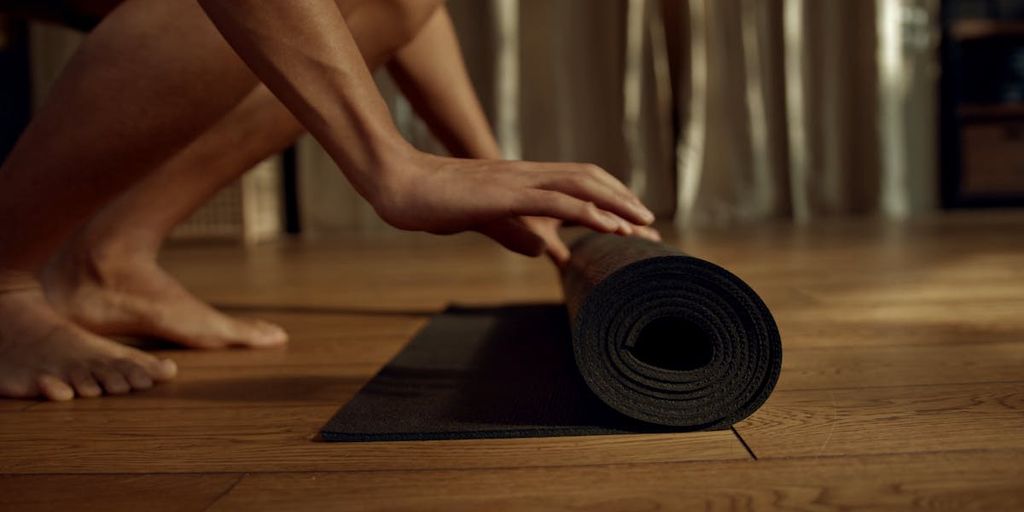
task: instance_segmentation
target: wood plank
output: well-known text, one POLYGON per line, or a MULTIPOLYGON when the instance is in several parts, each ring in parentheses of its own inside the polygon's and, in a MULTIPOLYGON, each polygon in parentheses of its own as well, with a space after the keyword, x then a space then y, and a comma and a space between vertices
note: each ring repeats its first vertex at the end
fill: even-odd
POLYGON ((679 434, 632 435, 491 440, 372 443, 325 443, 312 441, 319 428, 336 410, 335 406, 202 408, 188 409, 148 409, 124 411, 55 411, 18 414, 17 421, 0 422, 0 473, 95 473, 307 471, 349 471, 353 470, 470 468, 659 462, 750 458, 731 431, 679 434))
POLYGON ((1024 382, 1024 351, 1019 342, 1005 343, 893 347, 865 347, 847 346, 831 348, 784 350, 782 372, 776 390, 835 389, 870 388, 884 386, 906 386, 1020 381, 1024 382))
MULTIPOLYGON (((1024 270, 1019 267, 1024 258, 1016 255, 994 255, 981 252, 974 254, 953 256, 946 254, 939 256, 900 253, 899 257, 879 257, 880 248, 868 240, 867 245, 871 252, 853 249, 840 251, 834 256, 812 249, 801 251, 783 252, 761 260, 761 267, 756 267, 754 262, 741 262, 717 261, 748 281, 766 286, 791 286, 804 290, 829 290, 834 288, 875 289, 891 288, 898 290, 929 282, 965 286, 994 283, 1010 280, 1021 282, 1024 278, 1024 270)), ((942 253, 944 248, 939 247, 931 250, 942 253)), ((826 294, 815 298, 829 298, 826 294)))
POLYGON ((807 285, 800 288, 819 301, 827 303, 859 304, 884 302, 901 304, 908 303, 923 303, 957 304, 969 301, 1024 301, 1024 279, 1017 278, 959 282, 935 279, 907 277, 899 281, 883 283, 860 282, 855 283, 807 285))
MULTIPOLYGON (((477 236, 423 237, 413 233, 402 233, 392 236, 352 233, 339 240, 326 240, 304 245, 289 242, 261 245, 244 250, 230 247, 181 247, 164 255, 162 262, 196 294, 214 303, 267 307, 281 306, 383 311, 439 311, 452 302, 463 304, 491 304, 557 302, 562 299, 558 272, 545 259, 532 259, 512 254, 477 236)), ((772 304, 807 304, 810 298, 785 282, 764 284, 753 283, 760 294, 772 304)))
POLYGON ((1024 230, 1024 216, 1011 212, 984 212, 892 224, 873 221, 830 221, 803 227, 776 225, 668 233, 674 244, 735 271, 763 295, 779 321, 786 349, 783 381, 766 406, 736 428, 760 459, 753 462, 732 432, 568 438, 354 444, 312 442, 314 434, 339 406, 425 323, 423 315, 455 301, 484 304, 558 301, 562 292, 550 264, 512 255, 477 236, 459 237, 349 235, 335 241, 269 244, 250 248, 196 246, 172 248, 164 262, 201 296, 230 305, 233 313, 281 322, 292 334, 293 344, 279 351, 162 352, 179 360, 181 380, 148 393, 65 404, 0 401, 0 509, 149 509, 171 502, 173 509, 200 510, 227 491, 214 510, 377 509, 501 510, 506 509, 892 509, 1023 509, 1024 419, 1024 385, 1017 369, 1024 366, 1024 237, 1007 236, 1024 230))
POLYGON ((282 474, 250 474, 213 506, 210 511, 391 510, 499 511, 504 510, 893 510, 1018 510, 1024 507, 1024 452, 1009 451, 837 458, 652 464, 613 466, 417 472, 369 472, 282 474))
POLYGON ((4 399, 0 399, 0 413, 7 412, 14 412, 21 411, 31 406, 33 402, 22 400, 4 399))
POLYGON ((561 299, 556 270, 547 262, 514 255, 477 235, 438 237, 415 233, 350 234, 341 239, 308 244, 284 242, 254 247, 239 258, 240 249, 228 247, 186 247, 166 255, 162 260, 171 271, 200 296, 217 303, 362 308, 390 311, 416 309, 442 310, 449 302, 483 303, 555 301, 561 299))
POLYGON ((996 449, 1024 449, 1024 436, 1014 434, 1024 431, 1024 382, 999 384, 931 385, 840 390, 784 391, 775 392, 762 408, 734 427, 760 459, 782 457, 927 452, 939 450, 996 449))
MULTIPOLYGON (((378 370, 390 355, 384 355, 377 361, 359 361, 356 355, 351 363, 343 357, 322 356, 319 365, 309 366, 288 364, 205 366, 183 366, 177 379, 148 391, 128 395, 59 403, 34 401, 29 413, 56 411, 107 411, 164 408, 239 407, 338 406, 347 402, 378 370)), ((784 368, 776 391, 841 389, 939 384, 1000 383, 1021 379, 1024 355, 1018 344, 983 344, 928 347, 842 347, 831 349, 809 349, 787 350, 784 356, 784 368)), ((232 352, 218 357, 226 359, 249 352, 232 352)), ((27 402, 7 401, 12 406, 26 406, 27 402)), ((332 346, 342 356, 347 352, 332 346)))
POLYGON ((221 473, 221 474, 161 475, 0 475, 0 510, 15 510, 22 512, 63 510, 115 512, 158 511, 203 511, 238 482, 241 474, 221 473))
POLYGON ((916 346, 949 344, 1018 343, 1024 340, 1024 301, 962 301, 951 307, 949 304, 917 303, 821 304, 810 306, 775 308, 773 312, 782 334, 786 349, 803 348, 890 346, 916 346))

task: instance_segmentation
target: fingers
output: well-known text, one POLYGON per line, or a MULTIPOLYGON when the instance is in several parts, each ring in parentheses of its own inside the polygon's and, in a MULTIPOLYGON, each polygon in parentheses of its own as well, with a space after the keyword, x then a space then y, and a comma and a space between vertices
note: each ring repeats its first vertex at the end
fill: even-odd
POLYGON ((538 169, 531 165, 532 187, 563 192, 583 200, 593 202, 601 208, 618 215, 636 225, 647 225, 654 221, 654 216, 625 185, 602 169, 591 164, 560 164, 554 168, 538 169))
POLYGON ((589 163, 564 163, 560 164, 552 164, 556 166, 554 170, 573 172, 580 172, 588 175, 595 179, 600 181, 606 185, 638 200, 635 195, 624 183, 602 168, 596 165, 589 163))
POLYGON ((522 219, 512 218, 493 222, 480 228, 480 232, 493 239, 506 248, 517 253, 532 257, 538 256, 545 252, 545 240, 533 232, 522 219))
POLYGON ((622 230, 622 219, 597 207, 594 203, 578 199, 560 192, 538 189, 528 189, 521 192, 511 205, 509 213, 515 216, 536 216, 549 217, 578 224, 599 232, 612 233, 622 230))
POLYGON ((552 262, 558 267, 562 267, 568 262, 570 255, 570 251, 559 234, 558 229, 562 223, 556 219, 541 217, 525 217, 521 220, 531 231, 542 239, 545 246, 544 251, 552 262))
POLYGON ((624 234, 632 234, 631 225, 646 225, 654 220, 653 214, 629 193, 623 192, 600 181, 586 174, 578 172, 549 172, 535 175, 534 187, 540 189, 561 192, 587 202, 591 202, 600 208, 624 219, 624 234))
POLYGON ((651 227, 647 226, 636 226, 636 235, 642 238, 657 242, 660 242, 662 239, 659 232, 655 229, 651 227))
POLYGON ((557 266, 562 267, 569 261, 570 251, 560 237, 557 230, 559 222, 555 219, 542 217, 518 217, 493 222, 477 230, 483 234, 493 239, 509 250, 531 257, 547 254, 557 266))
POLYGON ((540 236, 545 239, 546 247, 545 252, 552 261, 560 268, 565 266, 570 259, 571 253, 568 247, 560 237, 556 231, 549 232, 541 232, 540 236))
POLYGON ((560 192, 584 201, 593 203, 599 208, 614 215, 619 225, 616 231, 622 234, 628 235, 633 234, 633 224, 645 224, 645 209, 637 203, 631 203, 623 195, 592 179, 583 178, 577 174, 566 173, 557 175, 551 174, 545 177, 542 182, 535 185, 540 189, 560 192))
POLYGON ((563 242, 560 241, 549 245, 546 253, 551 261, 559 268, 564 268, 569 261, 571 256, 570 250, 568 248, 563 242))

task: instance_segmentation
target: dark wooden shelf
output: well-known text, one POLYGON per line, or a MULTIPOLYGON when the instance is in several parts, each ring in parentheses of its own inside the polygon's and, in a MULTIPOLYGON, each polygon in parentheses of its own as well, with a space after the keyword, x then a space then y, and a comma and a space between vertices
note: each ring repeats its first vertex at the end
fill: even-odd
POLYGON ((973 19, 975 20, 959 20, 952 23, 950 32, 953 38, 960 41, 974 40, 992 38, 1011 38, 1018 37, 1024 39, 1024 21, 973 19))
POLYGON ((1024 119, 1024 102, 1019 103, 983 104, 962 104, 957 107, 957 113, 959 117, 966 120, 977 119, 1024 119))

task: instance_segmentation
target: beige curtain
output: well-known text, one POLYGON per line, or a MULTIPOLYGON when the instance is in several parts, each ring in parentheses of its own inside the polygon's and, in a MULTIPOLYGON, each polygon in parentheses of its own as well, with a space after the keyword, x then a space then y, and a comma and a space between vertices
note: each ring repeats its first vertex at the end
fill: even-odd
MULTIPOLYGON (((660 216, 687 225, 790 219, 799 222, 844 214, 875 214, 900 217, 934 209, 936 201, 936 0, 449 0, 471 74, 508 158, 593 162, 610 170, 636 190, 660 216)), ((308 142, 303 151, 304 207, 311 230, 380 226, 315 146, 308 142)), ((383 76, 380 82, 402 132, 421 148, 439 150, 428 131, 383 76)))
POLYGON ((687 124, 679 139, 677 219, 683 222, 717 222, 786 216, 801 222, 828 215, 874 212, 899 217, 934 208, 936 191, 936 53, 934 31, 937 1, 862 0, 692 0, 687 5, 690 59, 687 124))

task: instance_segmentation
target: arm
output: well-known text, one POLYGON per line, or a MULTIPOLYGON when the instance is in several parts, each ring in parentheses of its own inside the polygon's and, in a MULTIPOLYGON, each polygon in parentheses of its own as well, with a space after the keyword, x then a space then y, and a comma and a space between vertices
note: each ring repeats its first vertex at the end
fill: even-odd
POLYGON ((360 193, 371 200, 379 193, 377 184, 388 177, 380 175, 393 168, 388 162, 413 151, 393 126, 386 105, 380 96, 342 14, 332 0, 306 1, 200 0, 200 4, 228 42, 252 70, 324 147, 360 193))
POLYGON ((654 217, 622 184, 600 169, 588 164, 546 164, 492 160, 466 160, 429 155, 413 149, 398 133, 351 36, 342 14, 331 0, 294 2, 255 0, 199 0, 202 6, 232 47, 268 87, 327 150, 359 192, 368 199, 385 221, 399 228, 445 234, 479 228, 501 220, 525 215, 551 217, 576 222, 602 232, 630 232, 632 224, 648 224, 654 217))
POLYGON ((388 70, 396 83, 417 112, 427 123, 437 138, 455 157, 501 159, 500 148, 474 90, 465 65, 451 19, 446 7, 440 6, 415 38, 397 52, 388 64, 388 70))
MULTIPOLYGON (((500 148, 474 90, 464 63, 452 21, 446 7, 438 8, 416 37, 397 52, 387 66, 391 76, 417 112, 427 123, 435 135, 454 156, 483 159, 501 159, 500 148)), ((503 220, 482 228, 482 232, 515 252, 536 253, 538 245, 559 265, 569 259, 569 250, 556 231, 560 223, 555 219, 543 217, 523 217, 503 220)), ((632 226, 638 235, 657 240, 660 236, 651 228, 632 226)))

